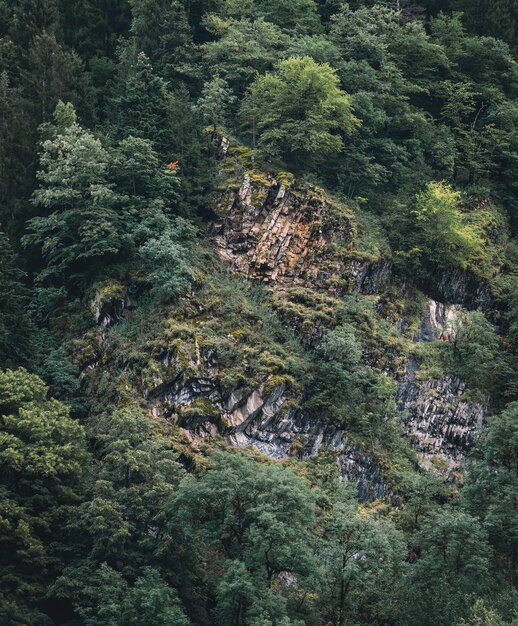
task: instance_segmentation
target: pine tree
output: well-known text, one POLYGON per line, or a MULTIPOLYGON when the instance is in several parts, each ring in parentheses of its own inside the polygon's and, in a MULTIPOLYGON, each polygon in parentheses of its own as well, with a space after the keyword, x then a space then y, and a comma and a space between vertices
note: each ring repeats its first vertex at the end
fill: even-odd
POLYGON ((29 114, 27 101, 20 87, 13 87, 7 71, 2 71, 0 75, 0 219, 4 225, 8 226, 11 233, 17 234, 21 228, 21 212, 26 209, 24 200, 30 195, 30 188, 33 182, 34 170, 32 165, 33 157, 33 142, 35 138, 35 125, 29 114))
POLYGON ((161 160, 165 163, 171 160, 172 137, 171 126, 171 119, 174 114, 171 94, 164 80, 157 76, 148 58, 145 53, 139 52, 134 59, 132 49, 126 49, 120 72, 118 92, 112 103, 114 131, 118 139, 124 139, 130 136, 146 139, 151 141, 161 160))
POLYGON ((27 314, 27 308, 29 297, 29 293, 23 282, 25 276, 24 272, 20 269, 9 240, 5 234, 0 231, 0 292, 3 296, 0 300, 0 362, 7 368, 25 363, 30 353, 30 337, 32 330, 27 314))
POLYGON ((84 99, 81 95, 82 87, 80 77, 83 70, 81 60, 77 55, 62 48, 54 36, 44 32, 34 38, 29 48, 27 60, 29 69, 24 72, 24 89, 34 106, 35 119, 41 122, 49 122, 59 100, 70 101, 76 105, 81 104, 84 99))
POLYGON ((143 52, 148 56, 155 67, 160 71, 162 76, 170 76, 176 69, 177 64, 184 58, 187 46, 191 43, 192 37, 187 15, 184 4, 181 0, 130 0, 132 14, 131 33, 134 39, 134 44, 138 52, 143 52))
MULTIPOLYGON (((44 213, 28 221, 28 234, 24 236, 24 245, 34 245, 40 248, 45 264, 38 276, 39 283, 57 282, 65 285, 94 275, 98 265, 114 257, 127 241, 122 216, 118 211, 119 197, 108 180, 109 155, 97 138, 74 122, 53 139, 44 140, 41 161, 41 169, 38 174, 42 186, 34 192, 33 203, 44 213)), ((60 106, 57 110, 58 122, 60 106)))

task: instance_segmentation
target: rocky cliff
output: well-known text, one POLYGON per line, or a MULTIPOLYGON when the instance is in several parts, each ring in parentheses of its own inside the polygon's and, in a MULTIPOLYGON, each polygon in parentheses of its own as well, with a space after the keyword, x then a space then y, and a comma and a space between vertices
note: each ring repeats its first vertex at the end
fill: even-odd
MULTIPOLYGON (((351 213, 312 190, 293 190, 272 177, 261 179, 245 174, 239 190, 225 193, 218 202, 219 220, 215 226, 216 248, 221 258, 232 270, 250 278, 261 280, 279 294, 296 285, 340 295, 353 291, 365 295, 380 294, 391 280, 390 260, 366 258, 356 247, 357 226, 351 213)), ((409 357, 402 374, 390 369, 386 372, 398 381, 396 400, 407 435, 427 467, 450 472, 462 461, 488 409, 488 402, 474 403, 463 400, 466 384, 457 376, 448 374, 436 379, 420 379, 417 362, 409 357)), ((235 445, 254 445, 263 452, 277 457, 288 454, 293 441, 301 440, 301 455, 315 453, 322 447, 335 450, 344 458, 349 454, 346 434, 300 415, 281 416, 274 402, 264 414, 260 411, 230 437, 235 445)), ((442 297, 443 301, 428 298, 412 342, 447 341, 453 339, 463 306, 480 306, 489 304, 488 291, 465 272, 442 272, 429 292, 442 297)), ((354 463, 341 463, 346 473, 358 479, 357 459, 354 463)), ((372 472, 368 462, 360 481, 372 472)), ((374 483, 380 482, 376 474, 374 483)))
POLYGON ((385 259, 370 259, 355 247, 357 228, 350 210, 329 198, 322 190, 307 186, 299 186, 293 181, 283 181, 270 176, 259 176, 246 172, 238 189, 227 191, 218 199, 216 214, 220 217, 214 226, 216 249, 220 257, 234 271, 248 278, 259 280, 278 291, 297 286, 327 291, 334 294, 343 294, 354 290, 366 293, 376 293, 389 281, 390 265, 385 259))
MULTIPOLYGON (((454 340, 465 308, 487 302, 485 287, 475 285, 466 274, 444 273, 430 291, 442 300, 421 295, 418 313, 399 315, 411 286, 398 283, 388 255, 374 254, 360 245, 364 232, 353 211, 330 198, 321 190, 282 176, 263 175, 252 170, 244 172, 236 184, 224 187, 218 198, 212 234, 213 244, 224 266, 235 276, 264 285, 287 324, 292 326, 311 346, 319 342, 323 330, 334 325, 344 298, 353 297, 357 305, 368 304, 375 318, 358 331, 371 337, 373 323, 390 329, 390 342, 364 348, 363 360, 396 382, 395 400, 402 430, 423 466, 447 475, 454 475, 474 439, 488 409, 488 402, 470 402, 465 399, 466 383, 450 372, 434 377, 424 375, 412 353, 412 345, 454 340)), ((244 327, 225 331, 222 318, 210 313, 215 294, 209 294, 206 298, 186 297, 181 307, 175 307, 163 333, 149 344, 149 354, 127 358, 123 366, 125 385, 135 386, 148 402, 154 415, 174 423, 192 443, 210 438, 225 445, 253 447, 272 458, 280 459, 292 456, 307 460, 327 451, 337 459, 344 475, 358 484, 360 496, 366 500, 384 496, 394 489, 382 457, 363 439, 352 436, 346 424, 334 423, 304 409, 304 385, 279 365, 279 357, 264 352, 247 333, 246 324, 260 328, 265 322, 254 318, 240 319, 244 327), (206 338, 205 328, 215 329, 237 360, 222 363, 221 346, 206 338), (228 376, 228 362, 237 371, 228 376)), ((104 329, 136 308, 134 291, 118 289, 117 293, 97 293, 94 304, 96 320, 104 329)), ((250 315, 246 307, 239 317, 250 315)))

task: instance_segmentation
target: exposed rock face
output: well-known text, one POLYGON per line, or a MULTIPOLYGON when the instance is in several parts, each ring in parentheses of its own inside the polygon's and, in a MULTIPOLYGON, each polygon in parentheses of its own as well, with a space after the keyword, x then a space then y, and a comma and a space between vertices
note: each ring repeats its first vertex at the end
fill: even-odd
MULTIPOLYGON (((223 193, 217 205, 218 220, 214 227, 216 250, 223 261, 244 278, 262 281, 282 299, 290 288, 299 286, 315 292, 325 292, 336 298, 351 292, 368 296, 383 294, 391 278, 391 264, 387 259, 361 256, 354 246, 357 235, 353 215, 318 190, 281 182, 272 177, 245 174, 239 188, 223 193)), ((372 500, 392 493, 381 468, 367 451, 352 441, 348 432, 294 406, 294 399, 281 383, 272 387, 269 379, 246 393, 243 388, 224 391, 219 385, 217 355, 205 353, 195 340, 195 348, 190 351, 182 346, 158 359, 160 365, 148 380, 145 394, 155 415, 172 420, 181 427, 191 440, 208 437, 222 438, 235 447, 250 446, 273 458, 281 459, 293 456, 307 460, 325 451, 335 456, 345 477, 357 484, 361 500, 372 500)), ((462 461, 487 411, 488 403, 469 403, 463 397, 465 383, 456 376, 420 380, 416 360, 410 359, 402 376, 396 373, 398 366, 389 364, 384 374, 398 379, 396 401, 411 444, 420 454, 425 465, 450 473, 462 461)), ((413 342, 447 341, 454 338, 463 303, 468 306, 488 305, 487 291, 465 272, 443 272, 426 292, 437 294, 437 300, 429 300, 413 342)), ((131 312, 137 302, 135 290, 119 285, 106 285, 96 295, 92 310, 102 331, 131 312)), ((409 322, 403 318, 395 325, 403 334, 409 322)))
POLYGON ((117 285, 114 293, 102 293, 102 291, 97 291, 95 295, 94 307, 94 315, 96 323, 103 328, 107 328, 130 314, 136 305, 136 289, 134 285, 127 286, 117 285))
POLYGON ((456 329, 456 323, 463 308, 459 305, 446 304, 430 299, 427 303, 427 310, 421 321, 421 323, 414 339, 415 342, 426 342, 440 339, 445 340, 455 339, 456 329))
POLYGON ((338 293, 364 289, 369 293, 377 292, 389 280, 391 266, 385 261, 370 263, 353 258, 354 229, 347 211, 315 189, 292 189, 271 177, 256 179, 246 173, 239 190, 225 193, 218 203, 217 213, 221 216, 215 227, 216 248, 221 258, 235 271, 248 278, 259 280, 279 291, 297 285, 338 293))
POLYGON ((492 301, 488 285, 482 283, 475 276, 468 272, 460 269, 448 269, 438 273, 433 281, 422 286, 426 293, 440 301, 455 304, 461 304, 470 309, 487 309, 491 307, 492 301))
POLYGON ((266 392, 266 383, 247 395, 239 389, 225 395, 221 393, 215 377, 201 377, 175 385, 157 387, 153 396, 153 413, 158 416, 178 416, 186 434, 191 439, 220 436, 236 447, 252 446, 262 453, 276 459, 283 459, 293 455, 303 459, 313 458, 326 449, 335 455, 344 476, 358 485, 359 497, 364 500, 379 498, 388 493, 382 472, 375 464, 371 456, 350 442, 348 434, 344 430, 317 419, 301 410, 285 407, 287 399, 284 384, 266 392), (214 410, 211 416, 206 415, 205 401, 209 401, 214 410))
MULTIPOLYGON (((381 292, 390 279, 391 267, 384 259, 369 264, 344 254, 337 254, 333 244, 338 242, 341 248, 352 250, 355 232, 347 213, 333 205, 329 199, 307 190, 303 193, 291 191, 272 177, 255 181, 246 174, 239 190, 226 193, 219 203, 219 214, 223 217, 216 226, 216 245, 220 256, 232 269, 248 278, 261 280, 278 292, 298 284, 318 290, 323 289, 339 294, 349 290, 373 295, 381 292)), ((446 376, 438 380, 420 380, 416 377, 417 363, 411 359, 404 375, 398 382, 397 402, 411 442, 422 454, 426 464, 436 457, 450 470, 462 460, 487 410, 487 404, 473 404, 462 400, 465 385, 458 377, 446 376)), ((335 431, 330 436, 328 427, 311 421, 309 417, 290 414, 281 417, 269 408, 265 411, 246 409, 249 417, 226 415, 226 422, 237 428, 229 436, 234 445, 253 445, 265 453, 278 458, 289 454, 294 441, 300 439, 303 451, 324 446, 329 449, 342 450, 342 459, 346 458, 343 434, 335 431)), ((462 302, 474 307, 488 304, 487 290, 464 271, 452 270, 441 273, 434 284, 428 286, 428 291, 438 294, 441 301, 429 300, 414 340, 418 342, 454 339, 462 302)), ((351 477, 356 474, 358 465, 356 453, 354 463, 343 462, 344 472, 351 477)), ((368 479, 364 469, 356 478, 360 481, 368 479)), ((250 397, 247 402, 254 407, 258 398, 250 397)))
POLYGON ((411 359, 407 372, 399 383, 396 398, 400 410, 412 445, 422 453, 422 460, 426 466, 434 466, 437 470, 451 471, 463 460, 468 449, 473 443, 477 431, 481 426, 488 408, 488 403, 476 403, 463 401, 462 396, 466 385, 459 377, 448 375, 438 379, 419 380, 416 378, 417 366, 411 359))
MULTIPOLYGON (((446 375, 438 379, 419 379, 417 362, 410 357, 405 372, 398 382, 396 401, 412 445, 421 453, 422 460, 425 465, 444 472, 450 472, 461 463, 474 440, 477 431, 481 426, 488 409, 489 399, 482 403, 465 401, 462 397, 467 385, 458 376, 446 375)), ((414 342, 428 342, 438 340, 448 341, 454 339, 463 310, 463 306, 428 300, 417 332, 413 339, 414 342)))

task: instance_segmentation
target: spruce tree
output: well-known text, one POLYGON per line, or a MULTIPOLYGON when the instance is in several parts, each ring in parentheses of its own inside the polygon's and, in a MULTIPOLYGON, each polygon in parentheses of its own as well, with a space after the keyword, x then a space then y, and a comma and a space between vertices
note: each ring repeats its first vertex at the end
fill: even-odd
POLYGON ((164 80, 157 75, 145 53, 139 52, 134 59, 131 48, 125 51, 120 70, 118 92, 112 103, 114 130, 117 138, 122 139, 132 136, 149 140, 157 151, 160 159, 165 163, 172 159, 171 151, 172 145, 171 119, 173 115, 171 94, 164 80))
POLYGON ((33 202, 42 214, 28 221, 28 234, 23 237, 25 245, 33 245, 39 248, 45 263, 37 277, 40 283, 70 284, 94 275, 99 265, 114 257, 127 241, 124 231, 124 220, 118 209, 119 197, 108 180, 109 154, 94 135, 82 129, 75 121, 54 138, 44 141, 41 159, 41 168, 37 175, 42 185, 34 192, 33 202))

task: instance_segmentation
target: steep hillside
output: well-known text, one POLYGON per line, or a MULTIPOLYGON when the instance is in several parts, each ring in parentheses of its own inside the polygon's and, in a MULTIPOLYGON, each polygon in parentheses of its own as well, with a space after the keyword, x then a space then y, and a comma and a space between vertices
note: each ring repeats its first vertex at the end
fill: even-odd
POLYGON ((118 1, 0 0, 0 626, 515 626, 518 622, 518 33, 518 4, 510 0, 122 0, 118 1))
POLYGON ((473 388, 451 364, 437 357, 443 343, 456 344, 474 306, 491 313, 487 284, 466 273, 444 272, 428 291, 393 271, 393 257, 379 222, 365 223, 360 209, 342 204, 323 191, 282 172, 276 176, 246 167, 236 176, 235 158, 246 164, 247 152, 233 146, 220 164, 225 180, 215 198, 214 217, 206 237, 205 267, 200 267, 194 289, 172 306, 149 311, 145 301, 141 312, 137 284, 121 286, 116 298, 102 285, 95 293, 95 318, 101 329, 89 335, 96 357, 82 367, 94 398, 107 375, 116 398, 132 397, 155 416, 173 425, 178 437, 196 452, 201 438, 206 445, 252 446, 271 458, 311 459, 329 452, 337 458, 343 474, 358 484, 361 498, 371 500, 398 492, 403 475, 422 467, 456 482, 462 481, 462 463, 491 407, 489 390, 473 388), (353 329, 355 345, 341 344, 332 359, 347 361, 349 350, 361 349, 362 384, 367 396, 367 417, 358 422, 347 402, 335 412, 331 401, 324 411, 316 400, 324 387, 314 362, 327 333, 345 323, 353 329))

